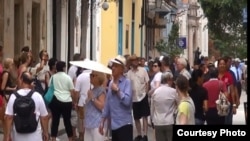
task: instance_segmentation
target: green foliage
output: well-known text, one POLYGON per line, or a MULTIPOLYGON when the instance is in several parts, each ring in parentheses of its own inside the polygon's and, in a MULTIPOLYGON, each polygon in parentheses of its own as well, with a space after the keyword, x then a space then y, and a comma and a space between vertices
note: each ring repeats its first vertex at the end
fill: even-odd
POLYGON ((169 40, 167 41, 169 41, 167 47, 169 49, 168 51, 170 56, 173 57, 182 53, 183 52, 183 48, 182 50, 177 44, 177 41, 179 37, 179 31, 178 33, 179 29, 179 25, 177 24, 173 24, 172 29, 169 36, 169 40))
POLYGON ((167 43, 165 41, 161 39, 159 42, 157 42, 155 47, 156 49, 159 53, 164 52, 165 52, 167 45, 167 43))
POLYGON ((221 55, 231 55, 239 57, 238 55, 244 55, 245 58, 246 56, 246 31, 244 27, 243 26, 243 22, 242 9, 246 7, 247 5, 247 0, 236 0, 238 1, 232 0, 200 0, 201 5, 204 11, 205 15, 208 19, 208 23, 209 33, 210 38, 214 40, 217 48, 221 53, 221 55))
POLYGON ((183 52, 183 48, 182 50, 177 44, 177 39, 179 38, 179 34, 178 32, 179 28, 178 24, 173 24, 172 29, 169 36, 168 43, 167 43, 163 40, 159 40, 161 41, 157 42, 155 47, 158 52, 161 53, 166 53, 171 57, 178 55, 183 52))

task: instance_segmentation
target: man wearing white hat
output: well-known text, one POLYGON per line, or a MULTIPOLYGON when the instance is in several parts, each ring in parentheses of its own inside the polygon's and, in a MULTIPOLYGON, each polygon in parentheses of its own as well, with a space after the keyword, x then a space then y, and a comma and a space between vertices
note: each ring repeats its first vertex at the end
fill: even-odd
POLYGON ((132 122, 133 124, 132 115, 132 90, 131 81, 124 76, 124 71, 126 63, 126 59, 123 56, 119 55, 116 58, 111 60, 112 62, 112 73, 113 79, 110 83, 106 97, 106 101, 103 112, 102 116, 103 118, 99 128, 100 133, 103 134, 104 121, 105 122, 109 117, 111 120, 112 140, 117 141, 132 141, 133 139, 133 129, 132 122))

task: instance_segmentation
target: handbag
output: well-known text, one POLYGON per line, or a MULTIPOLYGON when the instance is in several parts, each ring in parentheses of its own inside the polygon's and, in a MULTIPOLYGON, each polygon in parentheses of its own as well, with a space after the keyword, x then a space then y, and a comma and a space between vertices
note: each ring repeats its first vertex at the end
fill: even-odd
POLYGON ((48 105, 51 103, 51 102, 53 98, 54 94, 54 90, 53 77, 51 79, 51 84, 49 88, 48 89, 48 90, 44 96, 44 100, 47 106, 48 105))
POLYGON ((218 113, 219 116, 227 116, 229 114, 230 110, 230 103, 225 95, 221 90, 222 90, 220 83, 219 84, 219 92, 218 99, 216 101, 216 106, 218 113))

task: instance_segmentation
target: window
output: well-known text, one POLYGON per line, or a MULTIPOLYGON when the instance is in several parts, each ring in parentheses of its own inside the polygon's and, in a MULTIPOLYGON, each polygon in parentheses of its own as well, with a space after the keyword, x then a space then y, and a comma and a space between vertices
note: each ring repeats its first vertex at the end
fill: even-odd
POLYGON ((126 25, 126 29, 125 38, 125 45, 126 49, 128 49, 129 43, 129 25, 126 25))

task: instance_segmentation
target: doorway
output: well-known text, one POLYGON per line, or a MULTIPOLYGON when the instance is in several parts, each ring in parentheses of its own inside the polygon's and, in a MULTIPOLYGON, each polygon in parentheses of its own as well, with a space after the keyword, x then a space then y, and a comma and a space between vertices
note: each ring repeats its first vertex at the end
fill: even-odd
POLYGON ((32 16, 31 21, 32 31, 31 35, 32 34, 31 38, 32 42, 32 47, 31 45, 33 57, 33 63, 38 63, 40 58, 39 59, 40 45, 40 4, 38 3, 33 2, 32 5, 32 16))

